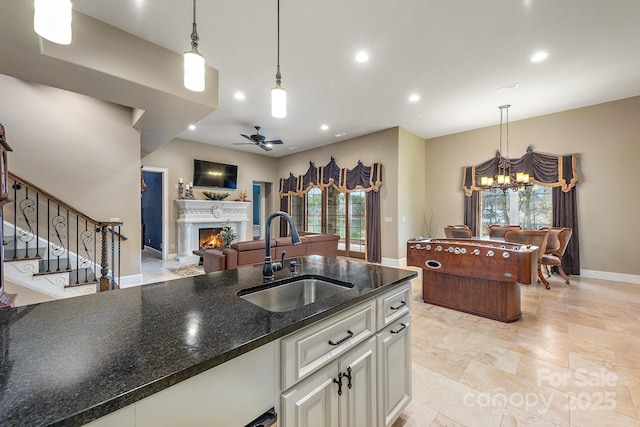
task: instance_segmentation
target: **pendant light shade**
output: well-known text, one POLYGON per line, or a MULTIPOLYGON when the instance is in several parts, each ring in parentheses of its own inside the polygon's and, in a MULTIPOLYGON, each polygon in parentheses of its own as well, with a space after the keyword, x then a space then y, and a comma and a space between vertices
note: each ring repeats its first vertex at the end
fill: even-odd
POLYGON ((205 59, 198 51, 198 44, 199 38, 197 33, 196 16, 196 0, 193 0, 193 20, 191 38, 191 50, 184 53, 184 87, 192 91, 201 92, 205 90, 205 59))
POLYGON ((196 50, 192 50, 184 53, 183 57, 184 59, 184 87, 192 91, 199 92, 205 91, 205 58, 196 50))
POLYGON ((271 92, 272 112, 272 116, 276 118, 283 118, 287 116, 286 105, 286 91, 281 86, 281 78, 279 58, 280 36, 280 13, 279 0, 277 0, 277 62, 276 85, 271 92))
POLYGON ((285 118, 287 113, 286 108, 286 92, 280 85, 280 83, 277 83, 276 87, 273 88, 271 92, 272 110, 272 116, 276 118, 285 118))
POLYGON ((71 25, 72 17, 72 5, 71 0, 34 0, 34 29, 37 34, 43 38, 55 43, 63 45, 69 45, 72 40, 72 29, 71 25))

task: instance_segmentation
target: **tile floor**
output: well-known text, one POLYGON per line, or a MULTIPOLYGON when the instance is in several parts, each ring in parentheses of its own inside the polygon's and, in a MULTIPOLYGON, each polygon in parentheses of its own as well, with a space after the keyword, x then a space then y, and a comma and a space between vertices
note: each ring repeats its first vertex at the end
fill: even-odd
POLYGON ((413 347, 413 401, 393 426, 502 426, 640 426, 640 368, 637 362, 640 351, 640 285, 589 279, 573 276, 569 286, 558 276, 551 276, 551 291, 540 285, 522 286, 522 320, 507 324, 423 303, 421 299, 421 277, 413 281, 412 333, 413 347))

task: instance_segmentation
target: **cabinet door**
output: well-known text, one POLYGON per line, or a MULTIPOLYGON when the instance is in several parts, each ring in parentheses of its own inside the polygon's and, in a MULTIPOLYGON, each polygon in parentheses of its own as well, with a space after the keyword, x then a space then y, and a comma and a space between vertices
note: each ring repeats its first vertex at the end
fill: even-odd
POLYGON ((277 422, 283 427, 338 427, 339 406, 338 385, 333 380, 337 379, 339 371, 337 362, 328 365, 292 387, 291 389, 282 395, 281 409, 282 417, 277 422))
POLYGON ((389 427, 396 420, 411 399, 411 376, 412 372, 411 359, 411 345, 410 316, 406 315, 377 334, 377 346, 379 362, 378 380, 379 384, 378 391, 379 426, 389 427))
POLYGON ((376 388, 376 374, 377 366, 375 336, 361 344, 357 349, 340 359, 340 370, 343 374, 343 383, 342 387, 343 393, 340 397, 340 427, 368 427, 375 426, 377 413, 376 406, 377 397, 376 388))

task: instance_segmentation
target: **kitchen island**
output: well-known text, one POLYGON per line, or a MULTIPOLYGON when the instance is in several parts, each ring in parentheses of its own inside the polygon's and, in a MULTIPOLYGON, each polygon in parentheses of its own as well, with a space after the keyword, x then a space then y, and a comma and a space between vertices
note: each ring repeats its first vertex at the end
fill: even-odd
MULTIPOLYGON (((82 425, 116 411, 242 356, 291 334, 385 293, 416 276, 417 272, 347 260, 311 256, 298 258, 298 276, 319 276, 354 284, 351 289, 287 312, 268 311, 238 297, 237 291, 263 284, 261 265, 246 267, 119 290, 0 311, 0 343, 3 351, 0 360, 0 425, 52 425, 69 426, 82 425)), ((275 281, 289 278, 286 262, 285 269, 276 273, 275 281)))

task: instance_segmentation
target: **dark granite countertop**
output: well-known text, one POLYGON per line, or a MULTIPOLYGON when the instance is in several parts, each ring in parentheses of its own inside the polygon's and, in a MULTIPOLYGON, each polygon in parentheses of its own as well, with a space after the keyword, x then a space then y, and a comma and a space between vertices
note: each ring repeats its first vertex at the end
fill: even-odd
MULTIPOLYGON (((265 310, 237 297, 236 291, 263 284, 261 266, 254 266, 61 300, 0 311, 0 426, 71 426, 82 425, 204 371, 380 293, 417 275, 414 271, 368 264, 357 261, 311 256, 298 258, 298 275, 322 276, 353 283, 354 288, 292 311, 278 313, 265 310)), ((285 270, 276 273, 276 281, 290 277, 285 261, 285 270)))

